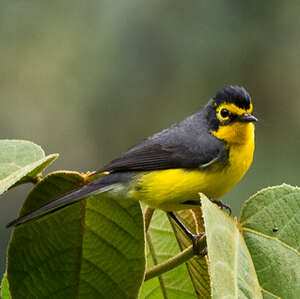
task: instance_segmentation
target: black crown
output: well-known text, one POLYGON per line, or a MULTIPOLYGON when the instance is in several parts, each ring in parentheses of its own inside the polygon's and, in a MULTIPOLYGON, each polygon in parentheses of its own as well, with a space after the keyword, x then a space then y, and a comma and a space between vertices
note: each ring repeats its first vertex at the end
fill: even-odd
POLYGON ((246 110, 250 108, 251 100, 251 98, 249 94, 246 90, 245 88, 238 86, 228 86, 218 91, 216 95, 213 99, 218 105, 224 102, 233 103, 237 106, 241 108, 246 110))

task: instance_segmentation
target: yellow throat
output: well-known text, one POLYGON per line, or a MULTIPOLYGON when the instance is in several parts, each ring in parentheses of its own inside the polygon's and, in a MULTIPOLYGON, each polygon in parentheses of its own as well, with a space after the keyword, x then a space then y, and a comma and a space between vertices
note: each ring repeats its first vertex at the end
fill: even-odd
POLYGON ((229 165, 223 170, 227 173, 227 188, 225 188, 224 194, 228 192, 236 183, 240 181, 245 174, 249 168, 253 160, 253 156, 255 147, 255 135, 254 137, 255 126, 251 123, 246 123, 236 122, 223 127, 221 126, 218 131, 212 133, 219 139, 224 140, 229 151, 228 163, 229 165))

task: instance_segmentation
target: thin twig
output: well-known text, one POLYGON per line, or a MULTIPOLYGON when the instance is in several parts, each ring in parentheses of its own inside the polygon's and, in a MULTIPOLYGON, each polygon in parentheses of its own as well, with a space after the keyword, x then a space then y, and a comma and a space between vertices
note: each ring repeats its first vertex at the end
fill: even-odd
POLYGON ((160 275, 164 273, 173 269, 181 264, 186 262, 194 256, 194 252, 193 245, 191 245, 181 252, 173 257, 159 264, 154 266, 146 272, 145 278, 145 282, 146 281, 152 278, 160 275))
POLYGON ((144 217, 145 219, 145 231, 147 232, 149 228, 150 224, 154 211, 154 209, 149 206, 147 206, 144 217))

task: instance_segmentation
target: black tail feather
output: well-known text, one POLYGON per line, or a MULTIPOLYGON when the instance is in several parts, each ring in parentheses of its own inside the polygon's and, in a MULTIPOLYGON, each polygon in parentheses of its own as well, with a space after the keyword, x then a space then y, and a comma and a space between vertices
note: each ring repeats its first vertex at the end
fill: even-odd
POLYGON ((31 220, 40 218, 46 215, 50 214, 79 201, 94 193, 101 193, 107 191, 112 188, 117 184, 121 183, 125 183, 131 180, 133 173, 131 172, 122 172, 120 173, 113 173, 100 178, 95 180, 88 184, 57 199, 48 203, 41 207, 12 221, 6 225, 7 228, 12 226, 16 226, 22 224, 31 220))

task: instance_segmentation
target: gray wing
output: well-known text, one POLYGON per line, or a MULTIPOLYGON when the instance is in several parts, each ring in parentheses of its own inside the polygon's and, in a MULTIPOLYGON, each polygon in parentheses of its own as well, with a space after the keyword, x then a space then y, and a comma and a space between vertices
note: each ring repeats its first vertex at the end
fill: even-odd
POLYGON ((125 171, 145 171, 166 169, 175 168, 203 168, 223 158, 225 154, 223 143, 210 133, 199 115, 195 114, 180 123, 150 137, 129 150, 97 172, 108 171, 112 172, 125 171))
POLYGON ((63 196, 45 205, 38 209, 20 217, 7 225, 9 226, 18 225, 31 220, 51 213, 63 208, 80 200, 86 196, 96 191, 106 190, 105 188, 111 186, 116 183, 130 180, 132 174, 131 171, 141 171, 165 169, 176 168, 206 168, 227 156, 222 142, 210 134, 205 122, 205 119, 200 112, 173 126, 168 129, 156 134, 140 143, 129 150, 103 168, 98 172, 109 171, 113 174, 100 178, 81 188, 63 196))

